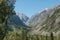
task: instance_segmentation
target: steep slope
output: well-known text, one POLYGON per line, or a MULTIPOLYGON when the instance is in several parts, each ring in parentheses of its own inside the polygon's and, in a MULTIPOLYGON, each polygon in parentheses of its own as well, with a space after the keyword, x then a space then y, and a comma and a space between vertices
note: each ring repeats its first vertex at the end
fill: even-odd
POLYGON ((55 34, 55 35, 59 33, 60 29, 60 24, 59 26, 60 22, 59 19, 60 21, 60 5, 59 5, 57 6, 56 6, 50 9, 46 9, 42 11, 41 12, 36 14, 37 15, 32 16, 32 17, 29 21, 28 19, 27 25, 28 25, 33 28, 32 29, 30 32, 32 35, 37 34, 41 35, 39 34, 43 35, 47 35, 45 34, 49 35, 51 31, 55 34))
POLYGON ((17 13, 17 16, 24 22, 22 23, 26 23, 28 21, 29 17, 28 17, 22 13, 17 13))
POLYGON ((14 27, 19 29, 23 29, 24 28, 25 29, 30 28, 28 26, 24 24, 22 20, 16 15, 12 15, 14 14, 10 15, 9 20, 8 18, 8 22, 9 30, 13 30, 14 27))

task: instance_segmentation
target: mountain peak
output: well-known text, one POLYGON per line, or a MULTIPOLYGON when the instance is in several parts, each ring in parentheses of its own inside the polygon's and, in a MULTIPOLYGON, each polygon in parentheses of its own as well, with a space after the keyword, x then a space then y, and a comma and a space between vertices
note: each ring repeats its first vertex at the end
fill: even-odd
POLYGON ((48 8, 46 8, 42 10, 37 13, 40 13, 44 11, 48 11, 48 8))
POLYGON ((16 15, 24 22, 22 23, 26 23, 29 18, 29 16, 28 18, 25 14, 21 13, 17 13, 16 15))

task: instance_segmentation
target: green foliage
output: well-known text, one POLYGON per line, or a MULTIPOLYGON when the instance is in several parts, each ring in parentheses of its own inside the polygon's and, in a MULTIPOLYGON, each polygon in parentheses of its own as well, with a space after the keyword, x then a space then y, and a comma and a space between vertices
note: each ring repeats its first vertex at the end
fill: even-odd
POLYGON ((10 1, 12 0, 2 0, 0 4, 0 17, 3 21, 1 22, 4 22, 5 17, 13 13, 15 14, 14 10, 14 6, 15 0, 10 1))
POLYGON ((0 0, 0 24, 2 24, 0 27, 0 40, 4 40, 3 39, 6 35, 8 31, 7 28, 8 30, 8 25, 7 21, 9 17, 9 15, 15 13, 14 10, 14 6, 15 0, 10 1, 12 0, 0 0))

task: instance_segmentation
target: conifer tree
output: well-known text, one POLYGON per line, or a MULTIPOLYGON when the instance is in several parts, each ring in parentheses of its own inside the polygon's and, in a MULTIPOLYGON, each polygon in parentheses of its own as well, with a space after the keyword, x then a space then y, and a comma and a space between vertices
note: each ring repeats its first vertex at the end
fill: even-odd
POLYGON ((0 39, 3 40, 4 37, 4 38, 7 32, 7 28, 8 28, 8 22, 7 21, 9 17, 10 14, 16 13, 14 12, 14 3, 15 3, 15 0, 0 0, 0 19, 2 22, 0 22, 0 24, 2 24, 2 28, 0 32, 2 33, 0 35, 1 35, 0 39), (5 29, 2 31, 2 29, 5 29), (1 31, 2 31, 2 32, 1 31))

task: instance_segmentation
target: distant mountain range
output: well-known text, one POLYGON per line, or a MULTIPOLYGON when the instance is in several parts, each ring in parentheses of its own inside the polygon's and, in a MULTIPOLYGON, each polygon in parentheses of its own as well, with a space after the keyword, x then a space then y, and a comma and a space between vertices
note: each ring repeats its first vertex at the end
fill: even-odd
POLYGON ((20 29, 22 28, 27 29, 28 27, 29 26, 25 25, 26 22, 29 18, 23 14, 20 13, 19 15, 17 14, 15 15, 11 14, 8 20, 9 30, 13 30, 14 27, 20 29))

